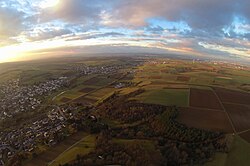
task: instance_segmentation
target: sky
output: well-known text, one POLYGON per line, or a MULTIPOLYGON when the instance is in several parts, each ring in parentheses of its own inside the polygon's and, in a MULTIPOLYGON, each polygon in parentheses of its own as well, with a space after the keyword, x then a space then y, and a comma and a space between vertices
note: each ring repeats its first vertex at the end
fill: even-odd
POLYGON ((250 60, 250 0, 0 0, 0 62, 14 61, 19 60, 40 58, 61 55, 73 55, 87 53, 169 53, 184 55, 194 55, 198 57, 217 57, 240 58, 246 60, 250 60))

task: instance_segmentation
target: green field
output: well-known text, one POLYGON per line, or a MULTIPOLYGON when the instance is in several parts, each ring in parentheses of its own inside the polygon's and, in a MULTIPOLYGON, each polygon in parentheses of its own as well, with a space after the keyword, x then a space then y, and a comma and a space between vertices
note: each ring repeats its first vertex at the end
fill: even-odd
POLYGON ((67 98, 73 100, 71 99, 75 99, 81 96, 87 94, 80 91, 85 88, 100 88, 97 86, 87 86, 83 84, 86 80, 93 78, 93 76, 83 76, 81 77, 80 77, 73 81, 72 85, 71 83, 71 88, 70 88, 62 93, 63 94, 60 94, 61 92, 57 94, 54 96, 54 100, 52 100, 58 104, 61 104, 65 102, 60 101, 64 98, 67 98))
POLYGON ((88 135, 68 149, 57 157, 53 162, 48 165, 51 166, 58 166, 60 164, 65 164, 75 159, 77 155, 85 155, 89 153, 93 150, 94 150, 95 146, 95 142, 96 136, 94 135, 88 135))
POLYGON ((149 90, 144 93, 140 95, 135 98, 137 100, 142 101, 146 103, 158 104, 165 105, 173 105, 185 107, 189 105, 189 89, 159 89, 155 90, 149 90))
POLYGON ((15 70, 13 70, 8 72, 2 73, 0 75, 0 83, 4 83, 12 79, 16 79, 19 78, 21 71, 15 70))
POLYGON ((88 96, 92 98, 100 99, 108 95, 109 97, 109 94, 113 93, 116 89, 115 88, 111 88, 107 87, 108 88, 105 88, 98 90, 94 92, 89 95, 88 96))
POLYGON ((234 136, 234 140, 233 141, 232 146, 228 154, 224 153, 217 153, 212 161, 206 164, 206 166, 249 166, 250 162, 250 144, 238 136, 234 136))
POLYGON ((115 79, 106 77, 104 76, 97 76, 99 77, 95 77, 85 81, 86 82, 83 82, 84 85, 88 85, 99 86, 101 87, 109 84, 113 82, 114 80, 115 82, 115 79))
POLYGON ((67 91, 61 95, 57 96, 54 101, 58 104, 61 104, 65 102, 60 101, 64 98, 67 98, 72 100, 73 99, 77 98, 83 95, 83 93, 77 91, 69 90, 71 91, 67 91))
POLYGON ((184 82, 189 85, 220 86, 226 86, 233 89, 241 89, 238 87, 244 84, 249 84, 250 80, 249 75, 249 71, 236 69, 232 67, 227 67, 218 65, 202 63, 192 63, 185 61, 167 61, 168 63, 164 64, 160 64, 164 61, 159 59, 160 63, 156 64, 145 63, 143 66, 138 67, 138 71, 134 80, 139 81, 150 81, 154 84, 162 84, 171 82, 176 83, 184 82), (188 81, 178 81, 176 77, 181 76, 189 77, 191 79, 188 81))

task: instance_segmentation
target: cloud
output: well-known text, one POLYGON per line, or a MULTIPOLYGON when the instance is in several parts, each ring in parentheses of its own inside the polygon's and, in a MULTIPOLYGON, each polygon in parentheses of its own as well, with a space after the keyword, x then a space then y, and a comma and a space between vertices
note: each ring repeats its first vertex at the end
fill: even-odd
POLYGON ((165 29, 160 26, 150 26, 146 28, 147 31, 155 33, 162 33, 164 30, 165 29))
POLYGON ((88 25, 92 24, 93 27, 99 27, 103 26, 110 27, 118 27, 137 28, 150 26, 148 20, 154 18, 160 18, 174 22, 185 22, 197 35, 202 34, 216 35, 217 36, 223 35, 222 29, 225 27, 230 25, 236 14, 244 17, 249 21, 250 13, 246 6, 250 5, 246 0, 219 0, 200 1, 194 0, 153 0, 118 0, 114 1, 108 0, 105 1, 101 0, 94 0, 90 1, 84 0, 62 0, 57 7, 49 8, 42 10, 41 15, 38 15, 39 19, 43 21, 60 20, 70 23, 76 23, 84 25, 88 25))
POLYGON ((177 52, 200 55, 205 54, 230 56, 234 53, 243 56, 249 55, 250 25, 250 12, 249 8, 250 4, 250 0, 173 0, 74 0, 60 0, 59 4, 52 7, 43 8, 39 5, 46 0, 0 0, 0 46, 12 44, 16 43, 29 42, 43 43, 42 50, 47 46, 46 42, 54 41, 59 46, 68 46, 70 42, 75 49, 79 45, 95 45, 98 47, 105 42, 113 45, 123 43, 117 47, 113 47, 126 52, 128 46, 140 50, 145 47, 155 48, 154 51, 165 50, 169 52, 177 52))
POLYGON ((24 20, 24 13, 18 11, 11 8, 5 7, 0 7, 0 40, 8 40, 10 36, 11 37, 15 36, 23 30, 24 26, 23 22, 24 20))
POLYGON ((226 25, 230 24, 235 14, 239 14, 248 16, 249 11, 243 12, 239 9, 242 5, 240 1, 230 0, 211 0, 207 1, 201 0, 200 1, 194 0, 178 0, 180 1, 172 0, 135 0, 128 0, 124 1, 120 0, 115 6, 109 18, 111 20, 109 25, 118 26, 146 26, 148 18, 163 18, 169 21, 185 21, 191 28, 196 29, 200 29, 212 32, 213 31, 218 31, 226 25))
POLYGON ((58 29, 50 28, 47 28, 43 29, 36 29, 33 31, 29 32, 25 34, 25 33, 23 34, 28 40, 33 41, 37 41, 50 39, 51 40, 57 37, 63 37, 64 35, 68 35, 73 34, 71 33, 73 32, 68 29, 58 29))
POLYGON ((68 41, 83 40, 91 39, 106 38, 104 37, 108 38, 106 37, 113 38, 111 37, 115 38, 118 38, 124 36, 124 34, 116 32, 108 32, 104 33, 100 32, 88 32, 86 33, 74 34, 71 36, 66 37, 65 40, 68 41))
POLYGON ((90 1, 86 0, 61 0, 57 6, 55 7, 48 8, 44 9, 41 11, 41 15, 38 15, 41 20, 42 21, 61 20, 65 21, 66 22, 73 23, 88 24, 92 22, 98 22, 99 18, 99 14, 101 11, 101 1, 99 0, 94 0, 90 1))

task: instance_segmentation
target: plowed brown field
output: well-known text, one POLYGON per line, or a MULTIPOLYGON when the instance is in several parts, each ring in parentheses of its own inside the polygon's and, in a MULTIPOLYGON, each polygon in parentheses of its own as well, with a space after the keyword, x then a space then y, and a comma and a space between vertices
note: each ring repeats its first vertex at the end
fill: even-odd
POLYGON ((197 108, 180 108, 180 113, 177 119, 180 123, 186 124, 187 126, 192 127, 203 129, 205 129, 215 131, 220 131, 228 133, 232 133, 233 131, 230 123, 228 117, 227 117, 225 112, 221 111, 213 111, 205 109, 197 108))
POLYGON ((236 103, 250 105, 250 93, 237 91, 225 89, 223 88, 214 88, 214 89, 216 93, 219 97, 222 102, 225 102, 236 103))
POLYGON ((239 132, 250 129, 250 110, 248 106, 236 104, 231 104, 227 103, 226 105, 224 102, 224 106, 227 112, 232 120, 233 123, 237 132, 239 132))
POLYGON ((190 106, 195 107, 207 108, 212 109, 223 110, 223 109, 220 102, 217 97, 212 90, 200 89, 191 88, 190 91, 190 106))

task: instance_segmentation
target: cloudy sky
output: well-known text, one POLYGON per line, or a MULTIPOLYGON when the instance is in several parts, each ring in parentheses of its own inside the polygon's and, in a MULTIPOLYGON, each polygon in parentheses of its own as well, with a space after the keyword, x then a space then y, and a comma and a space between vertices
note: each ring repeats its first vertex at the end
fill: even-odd
POLYGON ((83 53, 124 52, 174 53, 184 55, 211 56, 238 57, 249 60, 250 56, 250 0, 0 0, 0 62, 58 55, 70 55, 83 53))

